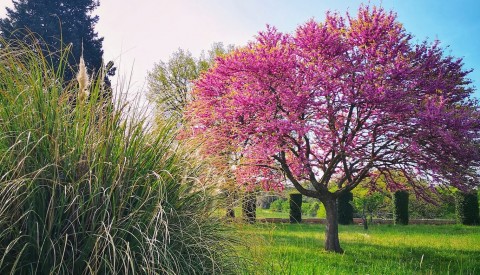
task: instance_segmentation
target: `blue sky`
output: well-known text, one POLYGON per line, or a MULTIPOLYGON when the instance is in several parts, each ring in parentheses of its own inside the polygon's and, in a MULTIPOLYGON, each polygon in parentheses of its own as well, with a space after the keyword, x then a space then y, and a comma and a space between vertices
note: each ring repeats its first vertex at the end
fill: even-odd
MULTIPOLYGON (((244 45, 268 24, 275 26, 281 31, 291 32, 300 24, 312 18, 322 21, 326 10, 355 13, 361 3, 368 3, 368 1, 346 0, 342 1, 326 0, 135 0, 101 0, 101 4, 96 13, 101 17, 97 29, 100 35, 105 37, 104 46, 106 60, 115 60, 120 67, 120 75, 123 79, 131 77, 134 92, 145 90, 144 84, 147 71, 152 69, 155 62, 166 59, 178 48, 188 49, 195 55, 199 55, 202 50, 208 50, 213 42, 223 42, 227 44, 244 45)), ((464 58, 465 68, 472 68, 476 70, 469 76, 480 89, 480 0, 437 1, 429 0, 392 0, 376 1, 370 0, 370 5, 380 5, 387 9, 396 11, 400 22, 404 24, 406 30, 414 35, 419 42, 427 38, 440 40, 444 46, 450 45, 446 52, 454 56, 464 58)), ((3 6, 11 6, 11 0, 1 0, 0 9, 0 16, 4 16, 3 6)), ((480 99, 480 91, 474 94, 480 99)))

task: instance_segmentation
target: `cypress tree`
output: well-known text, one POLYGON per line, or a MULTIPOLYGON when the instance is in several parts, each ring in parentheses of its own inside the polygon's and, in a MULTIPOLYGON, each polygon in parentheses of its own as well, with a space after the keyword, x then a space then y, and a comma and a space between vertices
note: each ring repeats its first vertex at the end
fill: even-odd
MULTIPOLYGON (((98 73, 102 65, 103 50, 102 48, 103 38, 98 36, 94 29, 95 25, 98 21, 99 17, 91 13, 99 6, 99 0, 13 0, 13 9, 7 8, 7 17, 0 20, 0 35, 7 39, 13 39, 22 40, 28 43, 34 43, 39 46, 44 52, 45 56, 49 56, 54 67, 58 68, 61 59, 59 55, 54 53, 69 46, 71 54, 68 58, 68 66, 64 73, 64 79, 67 81, 75 77, 78 62, 83 50, 83 56, 90 75, 94 73, 98 73), (33 38, 31 34, 35 35, 33 38)), ((115 69, 110 61, 107 70, 107 75, 114 75, 115 69)), ((110 86, 107 77, 106 79, 107 85, 110 86)))
POLYGON ((456 216, 457 222, 466 225, 480 225, 479 207, 478 196, 476 191, 466 192, 461 192, 457 192, 455 197, 456 201, 456 216))
POLYGON ((298 193, 291 193, 290 195, 289 202, 290 210, 289 215, 290 223, 300 223, 302 220, 302 209, 301 211, 302 205, 302 194, 298 193))
POLYGON ((395 192, 393 197, 394 209, 394 220, 395 224, 408 225, 409 221, 409 213, 408 209, 409 203, 409 195, 408 191, 402 190, 400 190, 395 192))
POLYGON ((351 203, 353 200, 353 194, 350 190, 349 192, 345 192, 340 195, 337 200, 338 200, 338 223, 344 225, 354 224, 353 223, 353 213, 354 211, 353 207, 351 203))

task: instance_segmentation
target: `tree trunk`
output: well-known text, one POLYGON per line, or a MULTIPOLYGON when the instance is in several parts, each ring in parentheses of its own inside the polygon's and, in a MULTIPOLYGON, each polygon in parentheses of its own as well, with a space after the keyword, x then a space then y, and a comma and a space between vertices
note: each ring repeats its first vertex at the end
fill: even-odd
POLYGON ((252 224, 256 222, 256 196, 255 192, 246 192, 244 195, 242 203, 242 212, 244 221, 249 223, 252 224))
POLYGON ((363 203, 362 220, 363 225, 364 229, 364 230, 368 230, 368 226, 366 214, 366 202, 364 199, 363 203))
POLYGON ((234 219, 235 217, 235 213, 234 209, 236 202, 237 197, 235 191, 231 191, 231 189, 226 188, 224 191, 225 196, 226 210, 226 218, 229 219, 234 219))
POLYGON ((235 213, 233 208, 229 207, 227 207, 226 210, 226 218, 229 219, 234 219, 235 217, 235 213))
POLYGON ((325 250, 338 253, 344 253, 340 246, 338 232, 338 215, 337 202, 335 198, 330 198, 323 201, 322 202, 324 205, 326 212, 326 221, 325 244, 325 250))

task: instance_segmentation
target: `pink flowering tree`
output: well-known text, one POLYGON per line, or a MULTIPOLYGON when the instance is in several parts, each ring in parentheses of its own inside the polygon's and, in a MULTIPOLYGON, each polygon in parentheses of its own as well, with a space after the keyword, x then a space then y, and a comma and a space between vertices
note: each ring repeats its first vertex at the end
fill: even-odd
POLYGON ((208 137, 207 142, 210 153, 234 152, 239 161, 234 170, 239 184, 259 185, 266 189, 279 188, 290 183, 303 195, 319 199, 326 209, 326 227, 325 250, 342 252, 338 237, 337 208, 336 201, 341 194, 350 191, 363 182, 373 187, 379 177, 386 179, 389 190, 410 188, 420 196, 425 185, 417 183, 427 181, 437 185, 453 186, 462 189, 470 189, 477 185, 476 170, 480 156, 478 146, 480 123, 476 102, 470 98, 473 91, 467 78, 468 71, 462 69, 462 60, 447 56, 438 42, 414 44, 411 36, 396 19, 396 14, 376 8, 361 7, 356 17, 328 13, 324 23, 310 21, 298 27, 294 34, 284 34, 271 27, 258 35, 255 41, 223 58, 196 83, 194 94, 195 100, 189 107, 188 113, 194 133, 208 137))

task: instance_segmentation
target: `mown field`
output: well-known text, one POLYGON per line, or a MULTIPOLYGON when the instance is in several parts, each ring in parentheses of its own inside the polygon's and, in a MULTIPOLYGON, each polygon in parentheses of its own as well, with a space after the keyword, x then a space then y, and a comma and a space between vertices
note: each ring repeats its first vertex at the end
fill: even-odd
POLYGON ((316 224, 257 224, 255 225, 238 225, 238 231, 250 245, 244 253, 255 261, 247 274, 480 274, 480 227, 471 227, 455 225, 436 226, 428 225, 410 225, 406 226, 380 225, 370 226, 368 232, 358 225, 340 226, 340 239, 345 253, 341 255, 323 251, 324 225, 316 224))

